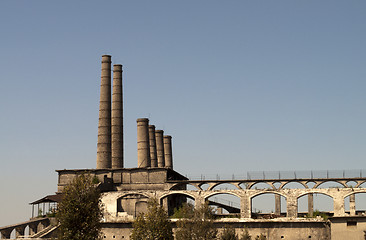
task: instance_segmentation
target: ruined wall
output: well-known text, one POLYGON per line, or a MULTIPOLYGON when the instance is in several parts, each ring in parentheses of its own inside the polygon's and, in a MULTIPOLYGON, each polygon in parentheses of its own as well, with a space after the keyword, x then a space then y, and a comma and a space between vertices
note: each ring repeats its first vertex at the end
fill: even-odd
POLYGON ((342 217, 338 218, 332 218, 331 221, 331 232, 332 240, 356 239, 366 239, 365 237, 366 225, 366 217, 342 217))
MULTIPOLYGON (((224 219, 215 221, 215 226, 218 230, 220 234, 225 227, 232 227, 236 229, 237 234, 241 234, 244 230, 246 228, 253 239, 261 234, 265 235, 267 240, 282 239, 300 240, 307 239, 326 240, 330 240, 330 229, 328 224, 323 221, 276 221, 272 220, 250 221, 241 221, 238 219, 224 219)), ((132 222, 127 222, 125 223, 107 223, 103 224, 103 239, 131 239, 129 238, 132 228, 132 222)), ((176 231, 176 220, 172 220, 173 231, 176 231)), ((347 238, 350 239, 360 239, 358 238, 347 238)))
POLYGON ((169 190, 173 184, 167 182, 171 179, 180 180, 185 180, 188 179, 173 170, 166 168, 132 168, 126 169, 112 169, 108 170, 102 169, 87 169, 65 170, 57 170, 58 174, 58 193, 62 192, 63 188, 73 180, 76 175, 83 174, 89 174, 94 177, 95 175, 101 183, 111 183, 114 191, 133 190, 169 190))

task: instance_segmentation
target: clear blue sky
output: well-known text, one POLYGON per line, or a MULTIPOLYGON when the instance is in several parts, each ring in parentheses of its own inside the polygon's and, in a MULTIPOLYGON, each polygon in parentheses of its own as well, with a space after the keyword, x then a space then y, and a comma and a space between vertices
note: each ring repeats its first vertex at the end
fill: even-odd
POLYGON ((177 171, 190 175, 211 174, 239 174, 247 171, 268 170, 351 169, 365 168, 366 142, 366 80, 366 1, 311 0, 305 1, 105 1, 4 1, 0 1, 0 49, 1 55, 0 124, 0 226, 26 220, 31 215, 28 203, 56 191, 57 176, 54 169, 95 168, 101 55, 112 54, 112 62, 124 64, 125 148, 125 167, 137 166, 136 141, 136 118, 150 117, 151 123, 173 136, 174 166, 177 171))

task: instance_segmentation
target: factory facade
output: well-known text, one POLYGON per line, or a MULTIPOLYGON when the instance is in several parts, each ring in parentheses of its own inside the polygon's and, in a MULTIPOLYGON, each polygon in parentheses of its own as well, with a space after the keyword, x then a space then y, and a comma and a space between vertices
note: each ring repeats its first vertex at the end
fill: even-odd
MULTIPOLYGON (((308 239, 330 240, 357 239, 366 239, 366 217, 364 211, 356 211, 355 196, 366 192, 361 186, 366 180, 363 176, 351 177, 343 176, 331 178, 331 180, 340 184, 342 188, 319 188, 323 183, 328 182, 330 178, 315 178, 311 176, 303 178, 273 179, 212 179, 191 180, 174 170, 173 165, 172 137, 164 134, 163 130, 156 129, 147 118, 137 119, 137 168, 124 168, 123 139, 123 104, 122 65, 118 64, 112 66, 111 56, 103 55, 102 63, 96 169, 75 169, 57 170, 58 176, 58 186, 57 193, 36 201, 32 205, 58 202, 63 189, 76 176, 86 172, 99 179, 102 193, 102 203, 104 204, 103 239, 129 239, 134 219, 141 213, 147 211, 147 203, 149 199, 156 199, 170 215, 184 203, 188 201, 199 207, 206 202, 215 208, 217 217, 214 224, 219 231, 229 226, 235 228, 239 234, 246 228, 253 239, 257 236, 263 235, 268 239, 289 239, 293 240, 308 239), (275 198, 275 211, 270 214, 263 214, 255 212, 252 206, 252 199, 263 194, 273 194, 275 198), (314 216, 313 198, 314 194, 320 194, 328 196, 333 200, 333 211, 327 213, 327 218, 314 216), (239 200, 239 206, 235 206, 214 200, 213 197, 221 194, 233 196, 239 200), (298 210, 298 202, 301 197, 306 197, 308 201, 308 208, 305 215, 298 210), (300 184, 303 188, 285 188, 288 184, 295 182, 300 184), (254 186, 259 183, 266 183, 269 187, 265 189, 258 189, 254 186), (230 189, 221 189, 217 187, 224 184, 234 186, 230 189), (286 209, 281 209, 281 198, 286 200, 286 209), (349 199, 349 210, 345 210, 345 199, 349 199), (350 182, 355 183, 351 187, 350 182)), ((33 216, 29 221, 0 228, 1 239, 8 239, 13 235, 19 238, 46 239, 55 236, 58 226, 54 218, 33 216)), ((174 228, 177 219, 171 219, 174 228)))

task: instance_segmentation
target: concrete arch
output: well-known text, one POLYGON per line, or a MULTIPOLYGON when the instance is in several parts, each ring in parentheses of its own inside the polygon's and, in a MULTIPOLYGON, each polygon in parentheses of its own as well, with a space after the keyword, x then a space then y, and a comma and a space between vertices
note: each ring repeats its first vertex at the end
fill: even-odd
POLYGON ((208 202, 209 205, 217 207, 217 214, 221 215, 234 214, 240 214, 241 204, 241 198, 234 193, 220 192, 221 193, 217 192, 218 193, 210 194, 211 195, 204 198, 204 202, 208 202), (226 210, 228 212, 226 212, 222 210, 226 210))
POLYGON ((307 189, 311 189, 315 188, 315 187, 317 183, 315 181, 311 180, 307 181, 305 183, 307 187, 307 189), (312 187, 308 185, 311 184, 311 185, 314 184, 312 187))
POLYGON ((189 202, 188 198, 194 201, 194 205, 191 201, 190 203, 192 203, 192 205, 196 206, 197 199, 198 198, 194 196, 185 192, 177 191, 176 192, 172 192, 169 194, 163 194, 163 195, 159 197, 159 203, 167 212, 169 216, 173 215, 177 209, 181 208, 184 204, 188 203, 189 202))
POLYGON ((174 184, 172 187, 171 186, 169 190, 188 190, 186 189, 179 189, 179 187, 184 186, 192 186, 196 189, 194 190, 202 190, 197 184, 189 183, 176 183, 178 184, 174 184))
POLYGON ((227 194, 232 195, 236 197, 241 198, 241 195, 236 193, 237 192, 232 192, 232 191, 237 191, 235 190, 229 191, 224 191, 216 192, 212 192, 208 194, 203 197, 205 201, 209 198, 216 195, 223 194, 227 194))
POLYGON ((287 199, 288 197, 289 196, 281 192, 275 191, 261 191, 261 192, 253 194, 249 197, 250 199, 251 200, 256 197, 264 194, 273 194, 277 195, 275 194, 285 197, 287 199))
POLYGON ((277 189, 269 182, 265 181, 257 181, 259 182, 254 182, 248 186, 248 189, 253 189, 253 185, 254 186, 257 184, 266 184, 272 188, 267 188, 273 190, 277 189))
POLYGON ((238 182, 238 187, 239 185, 240 189, 244 190, 249 189, 248 186, 250 185, 246 182, 238 182))
POLYGON ((146 195, 147 194, 135 193, 127 193, 129 194, 124 194, 118 198, 117 198, 115 203, 116 205, 116 209, 117 213, 120 212, 125 212, 129 215, 136 217, 141 213, 147 211, 148 205, 148 200, 152 198, 151 197, 146 195))
POLYGON ((359 188, 362 184, 366 183, 366 180, 362 181, 358 181, 358 183, 355 188, 359 188))
POLYGON ((311 190, 313 191, 309 191, 299 194, 299 196, 298 194, 296 198, 297 200, 301 197, 308 194, 312 194, 310 193, 315 194, 315 193, 318 194, 322 194, 332 198, 334 202, 334 196, 332 196, 332 195, 322 191, 316 191, 317 189, 312 190, 314 189, 311 190))
POLYGON ((288 214, 288 207, 289 201, 291 196, 283 193, 285 192, 273 191, 261 191, 261 192, 250 195, 248 204, 250 205, 251 213, 252 218, 276 218, 281 216, 285 216, 282 210, 286 210, 286 217, 288 214))
POLYGON ((240 190, 237 185, 229 182, 224 182, 220 183, 216 183, 211 185, 207 190, 212 191, 210 190, 214 190, 215 187, 225 184, 228 184, 236 188, 234 189, 236 190, 240 190))
POLYGON ((198 189, 205 191, 205 189, 203 189, 202 186, 206 184, 208 185, 207 189, 206 189, 207 190, 211 187, 212 183, 204 181, 205 182, 201 182, 198 184, 196 185, 200 188, 198 189))
POLYGON ((349 180, 351 181, 346 181, 345 184, 347 187, 354 188, 359 184, 357 180, 356 181, 354 180, 349 180), (351 184, 354 183, 356 184, 351 184))
POLYGON ((345 194, 344 197, 345 198, 351 195, 361 193, 366 193, 366 189, 364 189, 360 188, 362 189, 358 189, 354 191, 353 191, 350 193, 345 194))
POLYGON ((355 192, 348 194, 344 197, 344 204, 345 208, 344 209, 346 214, 348 214, 352 216, 360 215, 360 214, 364 215, 365 213, 366 201, 365 203, 366 197, 366 191, 361 191, 363 192, 355 192))
POLYGON ((184 195, 190 198, 195 200, 195 202, 198 196, 196 196, 193 194, 185 192, 178 191, 174 192, 176 191, 172 192, 165 193, 157 197, 157 198, 160 203, 162 199, 168 197, 168 196, 177 195, 177 194, 180 195, 184 195))
MULTIPOLYGON (((287 184, 289 184, 294 183, 302 185, 305 189, 308 188, 306 184, 305 183, 300 181, 293 180, 291 181, 283 182, 279 189, 284 189, 287 184)), ((298 189, 300 188, 295 188, 298 189)))
POLYGON ((274 181, 276 182, 272 182, 271 184, 274 188, 274 189, 278 190, 282 188, 281 187, 283 184, 283 182, 279 181, 274 181), (278 185, 278 187, 275 186, 278 185))
POLYGON ((123 193, 119 195, 117 195, 116 200, 117 200, 126 196, 131 195, 141 195, 146 197, 150 199, 150 198, 154 198, 156 196, 150 196, 149 194, 138 192, 129 192, 127 193, 123 193))
POLYGON ((343 187, 347 187, 342 181, 336 180, 329 180, 331 179, 328 180, 317 182, 315 186, 313 187, 314 189, 319 187, 321 185, 325 183, 331 182, 335 182, 343 186, 343 187))

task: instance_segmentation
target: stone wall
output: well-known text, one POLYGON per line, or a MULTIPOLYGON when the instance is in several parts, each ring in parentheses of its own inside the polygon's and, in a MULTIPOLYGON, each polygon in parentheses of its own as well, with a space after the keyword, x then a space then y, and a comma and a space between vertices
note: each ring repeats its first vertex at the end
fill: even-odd
MULTIPOLYGON (((261 220, 243 221, 239 219, 224 219, 215 221, 215 227, 218 229, 219 235, 225 227, 232 227, 236 229, 237 234, 242 234, 245 228, 246 228, 253 239, 261 234, 265 235, 267 240, 282 239, 301 240, 306 239, 329 240, 330 239, 330 231, 329 224, 323 221, 313 220, 298 220, 292 221, 284 220, 261 220)), ((125 223, 107 223, 103 224, 103 239, 124 239, 129 240, 132 228, 132 222, 127 222, 125 223)), ((176 229, 176 220, 172 220, 173 230, 174 232, 176 229)), ((357 238, 347 238, 350 239, 359 239, 357 238)))

